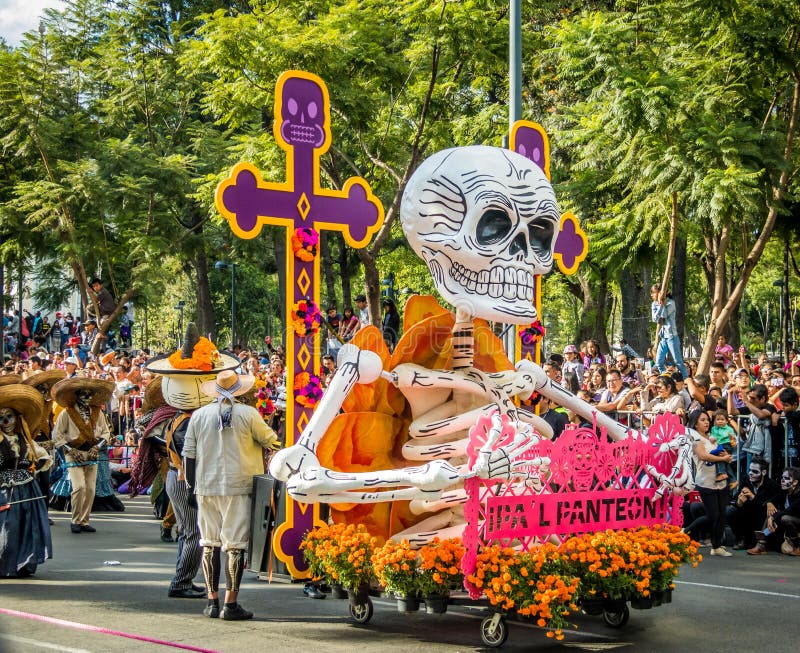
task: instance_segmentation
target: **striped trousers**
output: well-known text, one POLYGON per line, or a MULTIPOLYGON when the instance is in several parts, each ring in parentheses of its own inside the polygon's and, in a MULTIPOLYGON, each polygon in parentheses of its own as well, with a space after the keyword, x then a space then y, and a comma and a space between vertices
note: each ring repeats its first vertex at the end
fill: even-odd
POLYGON ((170 590, 190 589, 194 578, 198 573, 202 559, 202 549, 199 544, 200 534, 198 523, 197 509, 188 505, 188 489, 185 481, 178 479, 178 473, 170 468, 166 481, 166 492, 170 499, 176 518, 178 548, 177 553, 176 573, 170 584, 170 590))

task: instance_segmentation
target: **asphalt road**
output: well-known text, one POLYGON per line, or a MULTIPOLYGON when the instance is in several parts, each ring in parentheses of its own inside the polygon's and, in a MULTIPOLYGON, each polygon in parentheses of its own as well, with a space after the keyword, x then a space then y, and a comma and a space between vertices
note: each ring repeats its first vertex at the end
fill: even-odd
MULTIPOLYGON (((159 541, 159 523, 153 520, 147 497, 125 502, 128 510, 121 514, 100 513, 92 518, 97 534, 70 534, 67 514, 52 513, 55 558, 40 567, 34 579, 0 579, 0 650, 4 653, 55 651, 75 653, 133 653, 196 650, 230 653, 260 650, 297 653, 314 652, 393 651, 433 653, 443 651, 483 651, 479 630, 483 612, 458 607, 441 616, 398 614, 393 602, 375 598, 375 613, 368 625, 358 626, 349 618, 347 601, 307 599, 300 584, 265 583, 246 572, 240 596, 242 604, 256 613, 250 622, 226 622, 202 617, 203 600, 168 599, 166 590, 174 567, 175 545, 159 541), (106 566, 104 561, 118 561, 120 565, 106 566)), ((504 651, 620 650, 666 652, 796 651, 800 637, 800 560, 775 553, 753 558, 739 551, 732 559, 707 557, 697 569, 683 569, 671 604, 650 610, 632 610, 629 623, 620 630, 608 628, 599 617, 577 616, 577 628, 560 643, 546 638, 542 630, 512 623, 504 651)))

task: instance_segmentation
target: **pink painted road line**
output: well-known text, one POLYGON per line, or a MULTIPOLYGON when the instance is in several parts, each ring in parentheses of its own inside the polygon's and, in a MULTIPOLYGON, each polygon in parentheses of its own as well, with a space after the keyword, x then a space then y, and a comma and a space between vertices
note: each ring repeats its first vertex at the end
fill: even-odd
POLYGON ((0 608, 0 614, 29 619, 41 622, 84 631, 88 631, 136 640, 169 647, 201 653, 221 653, 211 649, 196 647, 189 645, 166 641, 141 635, 133 634, 56 618, 46 616, 0 608))

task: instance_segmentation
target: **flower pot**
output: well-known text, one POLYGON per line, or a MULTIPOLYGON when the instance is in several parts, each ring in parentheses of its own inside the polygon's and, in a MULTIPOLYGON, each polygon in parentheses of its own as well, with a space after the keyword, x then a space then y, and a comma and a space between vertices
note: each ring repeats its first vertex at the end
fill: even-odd
POLYGON ((580 607, 585 614, 595 616, 603 613, 605 601, 603 599, 591 598, 582 598, 580 601, 580 607))
POLYGON ((448 597, 445 595, 433 595, 431 596, 427 596, 423 598, 426 608, 426 614, 442 614, 446 612, 447 608, 448 597))
POLYGON ((415 612, 419 610, 420 602, 419 597, 414 595, 403 595, 396 597, 398 612, 406 613, 409 612, 415 612))
POLYGON ((651 609, 653 606, 653 601, 651 597, 637 596, 631 598, 631 607, 635 609, 651 609))
POLYGON ((354 590, 348 587, 347 591, 348 597, 351 605, 363 605, 367 603, 369 595, 369 583, 364 583, 354 590))
POLYGON ((662 592, 663 596, 662 599, 663 603, 671 603, 672 601, 672 589, 666 589, 662 592))
POLYGON ((344 599, 348 598, 348 594, 346 590, 339 584, 331 584, 331 597, 335 599, 344 599))

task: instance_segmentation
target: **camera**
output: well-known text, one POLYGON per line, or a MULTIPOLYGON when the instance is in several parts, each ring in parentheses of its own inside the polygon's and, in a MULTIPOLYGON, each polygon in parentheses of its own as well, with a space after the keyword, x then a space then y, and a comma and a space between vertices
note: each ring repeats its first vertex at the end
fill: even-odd
POLYGON ((784 384, 784 378, 780 376, 777 376, 770 379, 770 386, 775 387, 782 387, 784 384))

